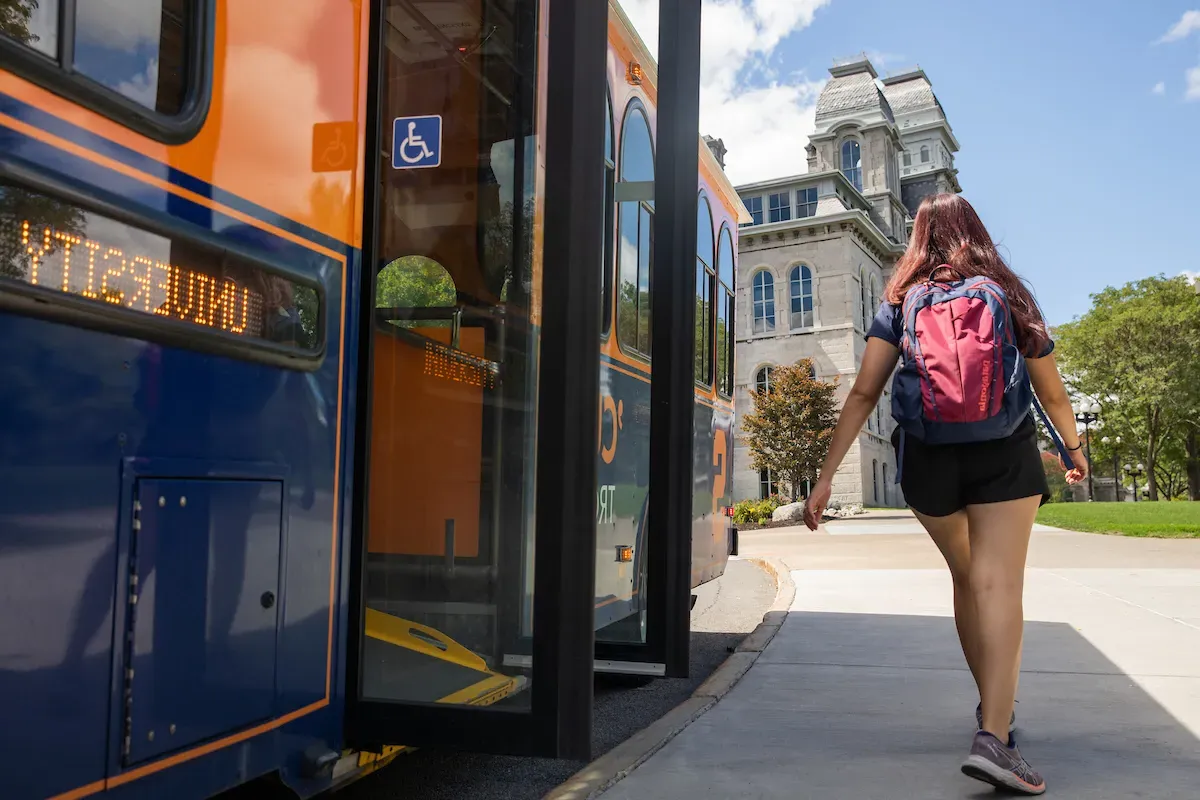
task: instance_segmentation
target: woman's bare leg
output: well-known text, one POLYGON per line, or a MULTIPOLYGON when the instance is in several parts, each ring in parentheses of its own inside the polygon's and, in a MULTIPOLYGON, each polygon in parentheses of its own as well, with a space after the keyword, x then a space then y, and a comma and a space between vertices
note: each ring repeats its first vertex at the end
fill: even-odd
POLYGON ((980 686, 978 636, 978 624, 975 606, 975 600, 970 583, 971 551, 968 530, 968 515, 964 510, 942 517, 930 517, 914 512, 918 520, 926 530, 946 561, 952 576, 955 622, 964 656, 977 686, 980 686))
POLYGON ((1040 504, 1039 496, 1004 502, 967 506, 971 562, 970 581, 978 624, 979 682, 981 693, 984 730, 1005 742, 1013 708, 1020 665, 1023 630, 1023 580, 1029 541, 1034 520, 1040 504))

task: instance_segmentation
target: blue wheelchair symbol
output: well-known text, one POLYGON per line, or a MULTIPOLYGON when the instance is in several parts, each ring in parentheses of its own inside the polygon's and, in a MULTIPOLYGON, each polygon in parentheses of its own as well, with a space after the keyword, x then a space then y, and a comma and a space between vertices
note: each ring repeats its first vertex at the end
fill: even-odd
POLYGON ((437 114, 428 116, 404 117, 394 119, 393 126, 393 143, 392 164, 394 169, 414 169, 439 167, 441 160, 441 141, 442 119, 437 114))

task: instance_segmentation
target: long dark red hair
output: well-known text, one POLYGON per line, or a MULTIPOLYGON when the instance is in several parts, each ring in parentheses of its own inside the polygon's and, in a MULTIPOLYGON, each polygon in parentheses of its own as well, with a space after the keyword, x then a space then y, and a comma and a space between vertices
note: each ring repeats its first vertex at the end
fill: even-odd
MULTIPOLYGON (((911 286, 930 280, 945 265, 961 278, 985 276, 1000 284, 1008 297, 1013 318, 1015 338, 1026 355, 1038 355, 1050 340, 1044 319, 1028 286, 1002 259, 981 219, 967 200, 954 193, 939 193, 925 198, 920 204, 907 250, 897 263, 885 293, 886 302, 900 305, 911 286)), ((937 277, 949 276, 945 269, 937 277)))

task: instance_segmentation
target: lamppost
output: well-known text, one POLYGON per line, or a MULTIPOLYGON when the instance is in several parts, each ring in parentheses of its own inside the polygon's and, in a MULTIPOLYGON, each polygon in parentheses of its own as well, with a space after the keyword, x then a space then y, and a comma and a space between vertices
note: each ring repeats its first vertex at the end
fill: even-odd
POLYGON ((1133 481, 1133 486, 1134 502, 1138 502, 1138 496, 1137 479, 1144 474, 1144 464, 1138 463, 1135 468, 1128 464, 1125 465, 1125 471, 1129 474, 1133 481))
MULTIPOLYGON (((1112 440, 1114 447, 1113 451, 1114 485, 1114 500, 1120 503, 1123 487, 1120 479, 1119 456, 1119 447, 1122 441, 1119 435, 1112 440)), ((1101 439, 1103 444, 1110 444, 1110 439, 1106 436, 1101 439)))
MULTIPOLYGON (((1082 402, 1076 407, 1075 419, 1084 425, 1085 430, 1086 456, 1090 464, 1091 460, 1090 445, 1090 425, 1098 420, 1100 416, 1100 406, 1096 403, 1089 404, 1082 402)), ((1094 499, 1092 472, 1089 468, 1088 475, 1089 502, 1094 499)))

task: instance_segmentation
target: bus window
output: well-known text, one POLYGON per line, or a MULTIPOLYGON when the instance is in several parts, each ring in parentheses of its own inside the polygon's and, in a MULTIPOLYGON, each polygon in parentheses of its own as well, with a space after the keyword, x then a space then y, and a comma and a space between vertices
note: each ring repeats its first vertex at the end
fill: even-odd
POLYGON ((187 50, 191 40, 189 0, 87 0, 76 4, 73 69, 147 108, 173 117, 183 109, 187 92, 187 50))
POLYGON ((420 255, 408 255, 393 260, 379 271, 376 281, 376 320, 400 327, 412 329, 431 328, 451 328, 457 333, 458 314, 455 285, 452 277, 438 262, 420 255))
POLYGON ((702 192, 698 200, 695 332, 695 379, 699 384, 711 385, 712 335, 711 308, 714 282, 714 244, 712 214, 707 198, 702 192))
POLYGON ((733 331, 734 295, 734 250, 730 233, 728 227, 723 227, 720 235, 718 257, 717 317, 716 328, 717 364, 717 386, 719 394, 731 398, 733 390, 733 371, 734 349, 733 331))
POLYGON ((613 115, 611 97, 606 95, 605 162, 605 199, 603 223, 604 227, 604 239, 602 277, 602 334, 608 335, 611 327, 613 279, 613 229, 615 222, 615 159, 613 129, 613 115))
POLYGON ((211 9, 209 0, 10 0, 1 4, 0 49, 12 71, 152 137, 175 143, 188 140, 198 130, 207 108, 207 96, 201 97, 211 33, 211 9))
POLYGON ((621 139, 620 183, 616 192, 619 205, 619 246, 618 258, 620 278, 618 306, 618 334, 622 345, 649 357, 651 345, 651 310, 654 156, 649 124, 641 104, 635 103, 627 109, 621 139))

